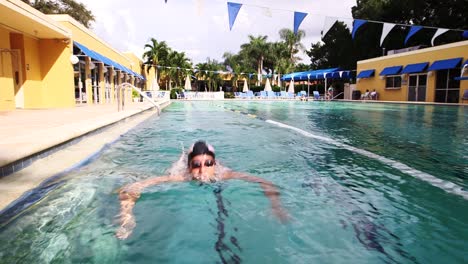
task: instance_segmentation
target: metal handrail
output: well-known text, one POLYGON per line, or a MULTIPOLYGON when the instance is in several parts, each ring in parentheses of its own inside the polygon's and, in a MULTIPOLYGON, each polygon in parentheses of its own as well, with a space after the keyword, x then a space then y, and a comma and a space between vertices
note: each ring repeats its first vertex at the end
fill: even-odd
POLYGON ((125 100, 125 92, 123 94, 122 99, 120 95, 122 90, 125 91, 125 87, 126 88, 134 89, 135 90, 145 99, 151 103, 157 108, 159 117, 161 110, 160 106, 145 94, 138 88, 129 83, 123 83, 117 86, 117 95, 118 111, 124 110, 125 100))

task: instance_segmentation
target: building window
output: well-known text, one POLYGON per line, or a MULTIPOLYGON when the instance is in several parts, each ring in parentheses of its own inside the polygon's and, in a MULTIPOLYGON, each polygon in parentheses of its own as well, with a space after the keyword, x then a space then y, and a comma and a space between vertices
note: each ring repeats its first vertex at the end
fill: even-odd
POLYGON ((386 76, 386 89, 401 89, 401 76, 399 75, 390 75, 386 76))
POLYGON ((436 78, 435 98, 435 102, 450 103, 458 103, 459 101, 460 85, 460 81, 454 79, 460 75, 460 68, 454 68, 456 69, 442 70, 437 71, 436 78))

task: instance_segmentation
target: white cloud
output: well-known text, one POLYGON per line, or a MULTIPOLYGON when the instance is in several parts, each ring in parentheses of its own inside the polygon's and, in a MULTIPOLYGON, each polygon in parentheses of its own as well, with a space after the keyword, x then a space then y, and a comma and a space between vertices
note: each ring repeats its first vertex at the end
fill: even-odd
MULTIPOLYGON (((318 0, 314 1, 296 0, 237 0, 236 2, 245 3, 240 10, 232 30, 229 32, 227 8, 226 0, 169 0, 166 5, 163 0, 141 0, 137 1, 117 0, 78 0, 83 3, 92 11, 96 18, 92 29, 99 37, 120 51, 132 51, 138 56, 142 55, 144 45, 152 38, 166 41, 170 47, 178 51, 184 52, 196 63, 205 61, 207 57, 221 61, 223 53, 227 51, 238 52, 241 44, 246 43, 249 35, 267 35, 270 42, 279 40, 278 31, 283 28, 293 28, 293 10, 308 13, 300 28, 306 32, 306 36, 303 41, 304 48, 309 49, 312 42, 320 41, 320 33, 326 16, 351 17, 351 7, 356 4, 356 0, 318 0), (266 12, 265 7, 270 8, 266 12)), ((309 63, 309 58, 303 53, 304 63, 309 63)))

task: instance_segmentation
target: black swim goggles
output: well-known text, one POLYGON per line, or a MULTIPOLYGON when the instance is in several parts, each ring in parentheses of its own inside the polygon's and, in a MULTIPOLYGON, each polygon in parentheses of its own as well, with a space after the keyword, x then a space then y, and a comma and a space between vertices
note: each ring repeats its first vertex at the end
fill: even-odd
MULTIPOLYGON (((202 162, 197 160, 191 162, 191 167, 192 169, 196 169, 202 167, 202 162)), ((215 161, 211 159, 207 160, 205 160, 204 165, 206 167, 211 167, 215 165, 215 161)))

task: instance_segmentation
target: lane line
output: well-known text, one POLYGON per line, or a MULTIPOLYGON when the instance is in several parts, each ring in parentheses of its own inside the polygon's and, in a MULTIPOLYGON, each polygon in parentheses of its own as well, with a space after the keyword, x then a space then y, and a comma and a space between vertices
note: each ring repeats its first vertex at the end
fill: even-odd
POLYGON ((315 135, 311 133, 296 127, 291 126, 283 123, 272 120, 265 120, 265 122, 275 125, 279 127, 289 129, 294 131, 306 137, 316 139, 338 147, 346 149, 353 152, 379 161, 386 165, 398 170, 405 174, 412 176, 416 178, 424 181, 449 193, 461 196, 466 200, 468 200, 468 192, 458 185, 449 181, 443 180, 429 174, 410 167, 407 165, 402 163, 379 155, 371 152, 348 145, 326 137, 315 135))

